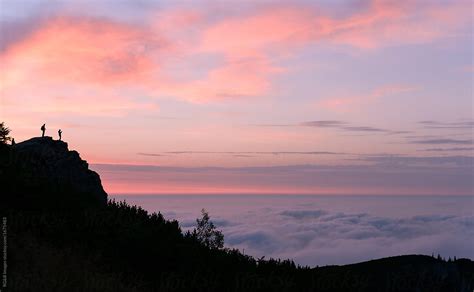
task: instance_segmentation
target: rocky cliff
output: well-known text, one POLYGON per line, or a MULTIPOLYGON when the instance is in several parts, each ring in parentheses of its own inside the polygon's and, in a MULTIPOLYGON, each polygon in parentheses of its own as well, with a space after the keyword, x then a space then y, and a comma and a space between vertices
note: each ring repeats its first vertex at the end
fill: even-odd
POLYGON ((33 207, 48 206, 69 207, 91 205, 99 206, 107 203, 107 195, 103 188, 98 174, 88 169, 88 163, 81 159, 78 152, 69 150, 66 142, 54 140, 50 137, 36 137, 12 146, 3 145, 0 149, 0 184, 1 188, 0 201, 6 204, 14 204, 29 205, 33 207))

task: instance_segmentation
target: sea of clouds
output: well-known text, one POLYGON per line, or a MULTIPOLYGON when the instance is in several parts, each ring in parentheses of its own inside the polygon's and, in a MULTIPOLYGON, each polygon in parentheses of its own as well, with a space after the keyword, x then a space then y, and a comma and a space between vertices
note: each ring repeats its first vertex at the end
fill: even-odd
POLYGON ((378 258, 403 254, 440 254, 445 257, 463 257, 474 258, 474 230, 473 197, 447 196, 386 196, 382 197, 372 196, 250 196, 186 196, 115 196, 116 199, 125 200, 132 204, 136 204, 151 212, 161 212, 168 219, 177 219, 184 230, 192 229, 202 207, 211 214, 211 219, 225 234, 225 246, 239 249, 246 254, 258 257, 292 259, 298 264, 311 266, 337 264, 346 264, 378 258))

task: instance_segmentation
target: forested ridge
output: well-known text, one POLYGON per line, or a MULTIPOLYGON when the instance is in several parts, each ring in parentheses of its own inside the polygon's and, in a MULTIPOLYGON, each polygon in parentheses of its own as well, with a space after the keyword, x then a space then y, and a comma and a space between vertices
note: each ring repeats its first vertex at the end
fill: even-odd
POLYGON ((160 214, 149 214, 142 209, 122 202, 109 201, 107 206, 82 209, 60 210, 24 210, 12 209, 3 211, 8 221, 8 286, 11 291, 350 291, 471 291, 474 277, 474 263, 467 259, 447 260, 421 255, 400 256, 351 265, 311 268, 297 266, 290 260, 258 260, 232 249, 209 248, 191 234, 182 232, 177 221, 168 221, 160 214))

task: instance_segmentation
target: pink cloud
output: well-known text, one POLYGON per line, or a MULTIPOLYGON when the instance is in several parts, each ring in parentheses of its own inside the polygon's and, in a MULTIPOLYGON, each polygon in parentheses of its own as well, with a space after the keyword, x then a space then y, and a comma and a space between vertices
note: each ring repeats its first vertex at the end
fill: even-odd
POLYGON ((333 97, 321 100, 316 103, 316 107, 319 107, 338 112, 347 112, 355 110, 359 107, 372 103, 381 98, 387 96, 399 94, 413 91, 417 90, 417 87, 402 85, 386 85, 373 89, 370 93, 362 95, 353 95, 338 97, 333 97))
POLYGON ((213 51, 235 56, 252 54, 263 50, 270 49, 275 45, 279 50, 282 47, 290 47, 297 44, 306 43, 315 37, 314 24, 318 23, 314 13, 302 7, 289 7, 281 8, 277 7, 258 11, 250 15, 241 15, 222 20, 210 26, 203 34, 201 45, 201 49, 205 51, 213 51))
POLYGON ((168 82, 157 89, 156 93, 164 92, 192 102, 206 102, 214 100, 233 99, 240 99, 255 96, 260 96, 264 95, 269 91, 271 87, 269 75, 274 74, 280 70, 271 65, 269 60, 264 56, 248 56, 245 58, 238 58, 235 60, 228 60, 222 65, 216 68, 209 70, 203 79, 193 80, 185 82, 168 82))
POLYGON ((27 38, 8 49, 2 56, 1 60, 3 65, 12 69, 18 68, 12 73, 7 72, 7 77, 30 74, 42 74, 38 77, 70 82, 70 81, 103 84, 130 82, 140 78, 142 74, 150 71, 155 65, 147 54, 148 47, 154 47, 165 42, 161 39, 152 39, 141 30, 124 24, 95 19, 59 17, 46 22, 34 33, 27 38))
MULTIPOLYGON (((412 2, 408 3, 381 1, 372 1, 367 8, 343 18, 336 18, 310 7, 299 5, 274 6, 258 9, 254 11, 222 18, 214 22, 205 22, 201 14, 199 18, 202 21, 197 24, 201 32, 193 40, 197 42, 197 48, 191 49, 189 53, 198 53, 215 54, 222 57, 223 61, 220 67, 209 70, 205 78, 189 82, 174 84, 169 89, 170 93, 191 101, 206 101, 225 98, 234 98, 263 95, 272 91, 272 77, 288 70, 275 65, 275 58, 284 57, 298 49, 311 43, 323 43, 349 45, 359 49, 374 48, 397 44, 430 42, 442 37, 448 36, 469 20, 469 14, 465 12, 463 3, 451 5, 447 8, 441 5, 424 5, 426 9, 420 9, 421 3, 412 2)), ((199 17, 194 16, 190 18, 194 21, 199 17)))
MULTIPOLYGON (((127 84, 137 82, 146 74, 154 69, 154 64, 146 53, 148 43, 152 43, 143 32, 135 28, 118 23, 93 19, 59 17, 42 23, 42 26, 21 41, 9 46, 0 57, 0 64, 5 70, 1 73, 0 91, 7 118, 10 112, 23 116, 52 114, 67 115, 122 115, 132 109, 145 109, 156 110, 157 106, 152 103, 138 103, 121 93, 127 84)), ((154 44, 163 42, 154 40, 154 44)))
MULTIPOLYGON (((415 2, 371 1, 367 6, 342 17, 337 17, 316 8, 301 4, 275 5, 262 7, 249 11, 217 17, 209 15, 198 9, 160 11, 146 23, 141 25, 83 17, 62 16, 44 22, 31 34, 19 40, 0 55, 0 63, 4 71, 0 90, 7 100, 12 99, 17 87, 22 86, 25 92, 33 92, 41 98, 51 95, 58 86, 64 88, 72 84, 87 88, 89 96, 84 95, 79 99, 100 102, 103 96, 112 95, 127 87, 143 92, 148 96, 161 97, 166 96, 194 102, 208 102, 214 100, 246 98, 271 94, 273 76, 288 71, 275 63, 276 59, 295 53, 300 48, 310 44, 348 45, 360 49, 375 48, 396 44, 428 42, 454 34, 458 28, 469 22, 469 3, 459 2, 449 5, 415 2), (180 79, 173 76, 177 60, 183 59, 191 61, 204 55, 215 57, 216 62, 197 77, 180 79)), ((185 72, 202 71, 201 63, 188 62, 183 64, 185 72)), ((330 101, 336 107, 340 104, 351 103, 350 98, 330 101)), ((133 99, 128 99, 124 104, 133 103, 133 99)))
POLYGON ((380 47, 403 44, 407 44, 428 43, 440 38, 452 36, 454 32, 464 26, 468 27, 470 17, 468 11, 469 3, 460 1, 446 5, 439 3, 420 1, 410 1, 408 2, 375 0, 370 3, 368 9, 355 14, 345 19, 335 21, 332 25, 333 29, 328 35, 329 40, 337 44, 343 44, 364 49, 374 49, 380 47))

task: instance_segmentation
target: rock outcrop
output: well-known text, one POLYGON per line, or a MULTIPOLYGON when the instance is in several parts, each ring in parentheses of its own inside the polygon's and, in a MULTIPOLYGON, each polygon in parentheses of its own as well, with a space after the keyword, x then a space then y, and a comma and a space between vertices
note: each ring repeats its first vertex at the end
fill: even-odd
POLYGON ((0 149, 0 200, 5 203, 14 205, 18 204, 35 206, 54 206, 63 207, 96 206, 105 205, 107 201, 107 195, 102 186, 100 178, 96 172, 89 170, 87 162, 81 159, 77 151, 69 151, 67 143, 54 140, 50 137, 36 137, 12 146, 3 145, 0 149))

